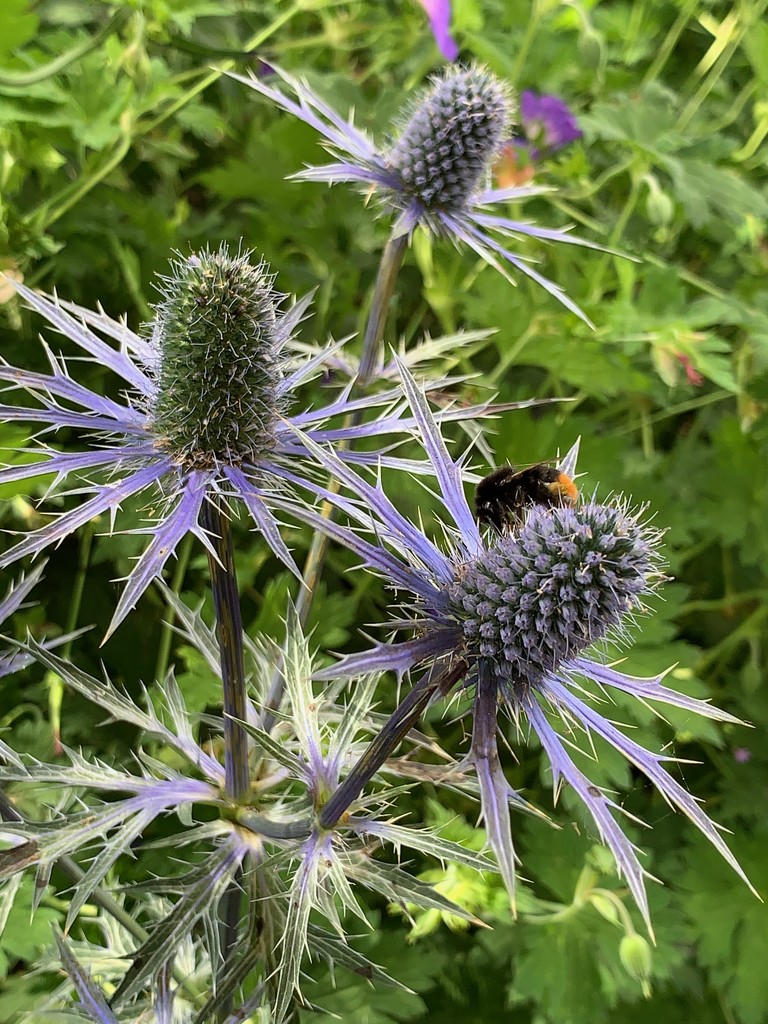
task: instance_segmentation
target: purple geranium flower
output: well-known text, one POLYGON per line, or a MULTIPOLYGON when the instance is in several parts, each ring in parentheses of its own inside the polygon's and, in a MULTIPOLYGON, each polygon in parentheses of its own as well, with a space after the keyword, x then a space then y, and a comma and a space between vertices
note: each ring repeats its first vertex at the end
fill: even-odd
MULTIPOLYGON (((37 406, 0 405, 0 420, 43 423, 45 434, 72 427, 90 441, 79 450, 63 452, 43 443, 29 450, 41 459, 0 469, 0 484, 54 474, 57 482, 76 480, 88 498, 0 554, 0 569, 57 543, 97 516, 108 514, 111 522, 122 503, 141 494, 153 494, 146 531, 152 538, 129 575, 107 635, 114 630, 161 571, 183 537, 192 531, 209 550, 212 543, 201 523, 206 502, 240 500, 275 555, 299 577, 300 573, 281 535, 271 499, 299 483, 316 495, 329 496, 322 484, 313 482, 314 467, 303 440, 340 442, 410 428, 400 416, 399 391, 351 400, 348 387, 326 406, 301 412, 290 411, 297 387, 320 371, 336 344, 298 359, 288 342, 309 306, 306 297, 284 312, 265 263, 251 264, 246 253, 231 257, 225 247, 174 261, 148 337, 142 336, 104 315, 37 294, 21 284, 14 285, 29 305, 87 354, 86 358, 106 366, 117 375, 126 391, 121 402, 102 396, 73 380, 68 362, 45 346, 52 372, 45 375, 13 367, 0 360, 0 381, 35 398, 37 406), (379 418, 361 423, 359 413, 375 404, 385 407, 379 418), (359 414, 333 430, 325 427, 325 420, 359 414), (96 331, 118 343, 110 345, 96 331)), ((376 461, 376 454, 344 451, 345 460, 376 461)), ((384 456, 385 463, 398 464, 398 458, 384 456)))
POLYGON ((435 40, 442 55, 449 61, 454 61, 458 56, 459 50, 457 44, 450 34, 451 8, 450 0, 417 0, 427 14, 435 40))
POLYGON ((583 134, 574 115, 564 101, 559 96, 542 94, 527 90, 521 92, 520 107, 520 117, 525 137, 529 145, 532 158, 539 159, 543 154, 556 152, 572 142, 581 138, 583 134))
MULTIPOLYGON (((594 646, 614 635, 625 636, 627 625, 660 580, 658 545, 661 534, 618 498, 604 505, 586 499, 571 507, 532 507, 516 531, 492 536, 482 533, 464 494, 461 465, 451 458, 423 395, 404 366, 401 377, 440 487, 440 498, 453 522, 443 527, 448 543, 439 546, 405 518, 379 485, 366 484, 329 451, 316 451, 317 458, 344 480, 360 501, 354 517, 363 530, 376 533, 380 543, 372 546, 359 532, 337 526, 335 536, 409 598, 391 628, 415 634, 407 640, 377 644, 373 649, 348 657, 318 675, 319 679, 391 669, 400 677, 418 666, 428 667, 401 704, 415 707, 419 692, 438 693, 441 679, 451 686, 459 679, 472 694, 472 747, 467 761, 477 773, 486 828, 511 896, 514 892, 517 859, 510 832, 509 805, 519 799, 505 778, 496 743, 499 711, 512 721, 520 738, 533 731, 551 764, 555 794, 567 782, 582 801, 612 853, 650 929, 649 910, 639 853, 615 820, 623 807, 584 773, 568 751, 579 737, 599 736, 647 776, 668 803, 684 812, 746 882, 742 869, 697 801, 663 766, 674 758, 650 752, 624 734, 596 705, 613 689, 636 698, 682 708, 724 722, 738 722, 730 714, 663 686, 662 677, 634 679, 603 662, 594 646), (589 693, 590 682, 603 696, 589 693)), ((576 448, 560 464, 561 472, 574 476, 576 448)), ((340 799, 327 814, 327 825, 342 812, 340 799)))
POLYGON ((548 229, 487 212, 494 204, 540 194, 544 189, 533 187, 485 188, 494 164, 510 132, 514 104, 508 86, 481 67, 451 67, 435 79, 420 101, 413 105, 395 139, 381 150, 349 120, 343 118, 304 83, 276 69, 297 99, 253 77, 230 74, 315 129, 336 159, 323 166, 311 166, 293 177, 302 180, 358 183, 366 192, 375 191, 383 206, 396 216, 393 234, 410 237, 417 226, 467 246, 511 281, 509 266, 536 282, 582 319, 586 317, 561 288, 534 269, 525 257, 509 250, 504 239, 521 236, 600 248, 560 230, 548 229))

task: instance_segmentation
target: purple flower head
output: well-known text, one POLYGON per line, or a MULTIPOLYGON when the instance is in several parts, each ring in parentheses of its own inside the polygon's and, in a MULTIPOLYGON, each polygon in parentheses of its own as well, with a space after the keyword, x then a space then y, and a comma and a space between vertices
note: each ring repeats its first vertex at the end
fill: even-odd
POLYGON ((533 506, 517 535, 502 537, 463 567, 447 589, 455 620, 462 630, 465 655, 471 662, 486 661, 491 674, 505 686, 519 687, 534 686, 611 632, 621 628, 626 616, 639 606, 657 567, 657 532, 646 526, 622 504, 601 505, 589 502, 574 508, 533 506))
POLYGON ((496 203, 539 195, 544 189, 530 186, 488 189, 486 184, 511 128, 513 104, 508 86, 481 67, 449 67, 435 79, 417 103, 404 111, 401 128, 388 146, 378 147, 349 120, 344 119, 304 83, 276 70, 296 98, 257 79, 230 74, 315 129, 334 158, 329 164, 310 167, 293 176, 297 179, 330 183, 347 182, 357 183, 368 195, 373 189, 385 210, 396 216, 393 233, 410 237, 418 226, 468 247, 511 281, 510 267, 541 286, 583 320, 584 314, 555 283, 551 282, 532 267, 528 258, 507 248, 509 238, 528 237, 600 248, 570 235, 567 230, 546 229, 487 211, 496 203))
POLYGON ((385 158, 385 164, 398 181, 392 192, 392 201, 396 203, 406 196, 405 210, 413 203, 429 214, 444 210, 450 214, 461 212, 479 191, 491 163, 497 155, 511 119, 512 103, 509 90, 490 73, 479 69, 463 69, 437 79, 429 91, 414 108, 385 158))
POLYGON ((417 0, 428 15, 432 32, 441 54, 449 61, 453 61, 457 59, 459 51, 457 44, 450 34, 451 8, 450 0, 417 0))
MULTIPOLYGON (((284 297, 274 290, 272 277, 263 262, 251 263, 248 252, 232 256, 224 247, 171 261, 172 272, 163 282, 163 295, 145 337, 104 315, 40 295, 21 284, 14 285, 29 305, 94 361, 116 373, 125 389, 121 402, 105 397, 76 382, 66 359, 45 347, 52 373, 34 373, 0 362, 0 380, 36 400, 37 405, 0 405, 0 421, 43 423, 43 435, 72 427, 87 442, 78 450, 64 452, 40 442, 29 451, 39 459, 0 469, 0 484, 54 474, 57 483, 77 481, 77 491, 91 496, 0 554, 0 569, 57 543, 95 517, 108 515, 110 524, 121 504, 147 493, 147 532, 152 538, 129 575, 108 633, 112 632, 163 568, 183 537, 192 531, 206 547, 211 543, 200 522, 206 501, 240 501, 277 558, 301 576, 281 535, 273 501, 298 485, 325 498, 326 490, 313 481, 314 469, 303 439, 334 441, 411 429, 387 404, 395 398, 394 392, 350 400, 348 387, 326 406, 301 412, 291 411, 297 387, 321 371, 324 360, 338 345, 297 358, 290 339, 308 309, 308 297, 282 311, 284 297), (324 422, 376 405, 386 407, 381 418, 329 428, 324 422)), ((344 459, 371 462, 371 453, 344 452, 344 459)))
POLYGON ((570 143, 579 139, 583 134, 573 113, 562 99, 554 95, 540 94, 527 90, 521 93, 520 104, 520 117, 525 136, 533 159, 538 159, 543 155, 556 152, 570 143))
MULTIPOLYGON (((626 639, 627 628, 662 578, 658 549, 661 533, 619 498, 603 504, 587 500, 570 507, 532 507, 519 529, 511 535, 490 536, 480 530, 464 493, 462 466, 450 456, 424 396, 403 365, 402 381, 439 483, 440 498, 453 522, 444 526, 448 546, 435 543, 401 513, 380 486, 361 481, 329 451, 317 455, 357 493, 356 530, 338 528, 337 537, 406 597, 390 628, 413 637, 348 656, 318 677, 325 678, 389 669, 401 677, 420 665, 426 669, 410 693, 429 685, 436 673, 459 667, 462 686, 474 693, 472 744, 467 760, 476 770, 487 832, 511 896, 515 887, 516 861, 508 809, 520 800, 505 778, 496 742, 499 711, 511 721, 521 742, 535 733, 551 766, 555 794, 566 782, 577 793, 611 851, 650 929, 644 873, 637 851, 617 823, 622 806, 587 777, 568 751, 582 737, 600 736, 647 776, 670 805, 684 812, 746 882, 745 875, 713 824, 690 794, 663 766, 673 758, 649 751, 625 735, 598 707, 612 689, 636 698, 681 708, 724 722, 738 722, 726 712, 663 686, 662 676, 644 680, 626 675, 606 663, 594 647, 610 639, 626 639), (360 533, 373 532, 381 542, 373 546, 360 533)), ((577 446, 559 463, 560 472, 575 477, 577 446)))

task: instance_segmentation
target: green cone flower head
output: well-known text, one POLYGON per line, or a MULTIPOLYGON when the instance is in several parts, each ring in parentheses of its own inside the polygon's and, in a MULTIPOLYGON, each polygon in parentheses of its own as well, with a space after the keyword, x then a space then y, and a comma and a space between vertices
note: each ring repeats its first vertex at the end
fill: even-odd
MULTIPOLYGON (((0 467, 0 485, 52 474, 85 499, 0 553, 0 571, 25 557, 37 555, 99 516, 107 515, 112 529, 121 506, 132 500, 147 518, 142 531, 150 539, 129 574, 107 635, 111 635, 174 554, 180 541, 191 532, 207 547, 211 542, 204 523, 210 501, 241 506, 274 555, 298 578, 302 575, 286 543, 274 509, 303 518, 309 495, 325 496, 327 490, 308 446, 409 432, 408 420, 390 408, 392 391, 351 399, 348 387, 327 401, 297 408, 298 389, 316 377, 339 343, 321 347, 294 345, 292 338, 309 311, 310 294, 284 308, 267 265, 240 248, 234 255, 224 246, 173 259, 151 322, 141 334, 103 313, 40 294, 20 283, 14 285, 27 304, 81 352, 75 360, 46 348, 52 372, 42 374, 7 364, 0 355, 0 380, 8 393, 24 392, 23 403, 0 403, 1 422, 43 424, 43 434, 64 429, 77 432, 73 451, 39 442, 34 451, 38 459, 0 467), (83 360, 97 363, 117 376, 122 397, 116 401, 81 384, 74 371, 83 360), (369 408, 375 414, 359 418, 369 408)), ((373 454, 344 447, 345 461, 367 463, 373 454)), ((392 468, 399 467, 400 458, 383 451, 373 456, 392 468)))
POLYGON ((214 252, 206 251, 172 261, 172 274, 164 279, 163 300, 157 307, 151 335, 159 353, 156 396, 152 412, 160 446, 178 463, 190 469, 210 469, 220 463, 239 465, 273 446, 275 417, 279 409, 278 385, 282 377, 277 307, 284 297, 273 289, 274 277, 263 262, 251 264, 247 253, 231 257, 225 245, 214 252))

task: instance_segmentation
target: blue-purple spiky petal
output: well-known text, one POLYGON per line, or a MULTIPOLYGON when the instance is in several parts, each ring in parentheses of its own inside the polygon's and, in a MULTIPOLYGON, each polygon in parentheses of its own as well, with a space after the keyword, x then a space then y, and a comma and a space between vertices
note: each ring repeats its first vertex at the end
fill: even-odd
POLYGON ((510 252, 493 238, 492 232, 581 243, 565 231, 537 229, 525 223, 506 219, 484 223, 485 208, 494 203, 541 194, 545 189, 537 187, 487 190, 482 187, 499 147, 511 109, 504 84, 481 68, 451 67, 432 84, 389 151, 379 150, 351 123, 342 119, 304 83, 274 69, 297 97, 297 101, 252 75, 249 79, 232 72, 232 76, 316 130, 335 159, 327 165, 310 167, 292 176, 297 179, 331 183, 348 182, 359 184, 368 196, 372 191, 394 215, 393 236, 410 236, 419 225, 436 234, 466 244, 486 262, 511 280, 509 265, 527 276, 587 323, 591 323, 564 291, 528 266, 523 257, 510 252))

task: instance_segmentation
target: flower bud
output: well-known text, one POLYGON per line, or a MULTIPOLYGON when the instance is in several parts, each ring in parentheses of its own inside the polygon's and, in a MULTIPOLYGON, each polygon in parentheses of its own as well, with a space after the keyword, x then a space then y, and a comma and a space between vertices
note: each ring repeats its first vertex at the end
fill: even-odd
POLYGON ((652 952, 650 944, 644 937, 636 933, 624 935, 620 944, 619 951, 620 960, 628 974, 634 979, 640 982, 645 996, 649 999, 651 992, 649 983, 652 973, 652 952))
POLYGON ((610 898, 602 892, 593 892, 588 899, 591 904, 605 920, 612 924, 619 925, 619 911, 614 900, 610 898))
POLYGON ((580 66, 586 70, 596 70, 600 68, 603 62, 604 48, 601 37, 592 27, 586 27, 579 35, 577 46, 580 66))
POLYGON ((674 203, 667 193, 662 190, 652 175, 648 175, 645 179, 649 187, 645 205, 646 209, 646 214, 650 223, 659 227, 667 226, 671 221, 674 215, 674 203))

